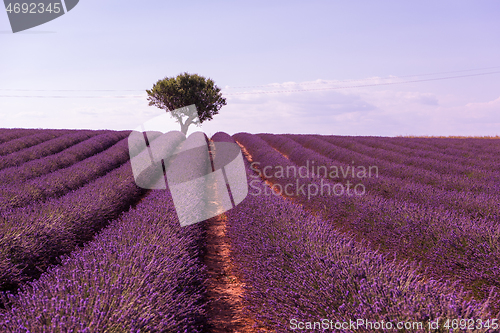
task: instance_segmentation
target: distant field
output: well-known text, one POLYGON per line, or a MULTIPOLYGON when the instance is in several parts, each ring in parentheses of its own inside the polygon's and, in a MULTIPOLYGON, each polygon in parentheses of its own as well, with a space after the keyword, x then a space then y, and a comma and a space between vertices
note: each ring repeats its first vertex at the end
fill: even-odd
POLYGON ((500 332, 500 176, 500 141, 500 137, 381 137, 274 134, 214 134, 213 141, 236 141, 243 151, 250 193, 242 203, 218 217, 186 227, 180 227, 169 190, 145 190, 136 186, 129 158, 128 131, 0 129, 0 311, 0 332, 282 332, 305 331, 372 332, 381 330, 399 332, 500 332), (236 318, 226 327, 222 318, 236 318), (224 288, 224 294, 213 292, 224 288))
POLYGON ((497 135, 493 136, 421 136, 411 135, 408 135, 404 136, 399 136, 397 137, 416 138, 448 138, 469 139, 500 139, 500 136, 497 135))

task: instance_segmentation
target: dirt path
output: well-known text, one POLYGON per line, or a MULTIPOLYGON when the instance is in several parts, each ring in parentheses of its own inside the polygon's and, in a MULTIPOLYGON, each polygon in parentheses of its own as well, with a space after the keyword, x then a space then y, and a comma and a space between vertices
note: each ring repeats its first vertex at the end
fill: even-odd
POLYGON ((244 283, 238 278, 237 269, 232 261, 230 240, 227 234, 227 217, 224 213, 206 221, 206 251, 204 262, 207 268, 208 277, 207 288, 207 314, 209 327, 208 331, 215 333, 227 333, 231 332, 238 333, 271 332, 267 330, 254 327, 256 323, 252 316, 244 313, 244 303, 243 299, 244 291, 244 283))
POLYGON ((233 332, 243 333, 252 332, 257 332, 258 329, 253 328, 254 321, 243 313, 243 284, 234 273, 234 267, 231 261, 229 240, 226 234, 226 216, 223 214, 207 221, 207 252, 205 256, 205 263, 207 267, 209 280, 207 286, 208 307, 207 305, 209 327, 209 331, 214 333, 233 332))

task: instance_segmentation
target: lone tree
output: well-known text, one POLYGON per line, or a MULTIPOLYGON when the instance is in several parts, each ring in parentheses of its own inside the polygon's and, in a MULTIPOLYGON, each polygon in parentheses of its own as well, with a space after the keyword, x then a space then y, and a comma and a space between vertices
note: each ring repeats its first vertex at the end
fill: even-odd
POLYGON ((212 120, 214 115, 218 114, 219 109, 226 104, 226 99, 223 98, 219 88, 215 85, 213 80, 198 75, 185 72, 175 77, 167 77, 156 82, 151 90, 147 90, 149 105, 164 109, 172 115, 181 126, 181 132, 186 134, 188 127, 192 124, 198 125, 207 120, 212 120), (186 107, 193 104, 196 106, 199 120, 196 120, 196 114, 189 113, 186 107), (182 116, 189 116, 184 121, 182 116))

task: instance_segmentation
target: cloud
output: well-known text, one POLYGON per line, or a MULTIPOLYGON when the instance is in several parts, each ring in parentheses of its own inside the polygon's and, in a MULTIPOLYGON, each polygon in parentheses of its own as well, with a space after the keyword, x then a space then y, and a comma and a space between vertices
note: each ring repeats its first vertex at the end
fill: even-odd
MULTIPOLYGON (((228 104, 225 108, 225 123, 220 116, 220 126, 228 126, 228 132, 246 131, 252 132, 295 133, 308 133, 358 135, 394 135, 403 134, 400 130, 411 131, 415 124, 421 124, 428 120, 427 108, 438 106, 438 97, 433 94, 425 92, 387 90, 360 87, 347 89, 313 90, 328 87, 333 88, 346 85, 346 82, 320 80, 291 84, 261 87, 246 92, 260 92, 255 94, 228 95, 228 104), (295 92, 288 92, 276 94, 271 92, 283 89, 286 85, 288 90, 300 90, 295 92)), ((369 78, 364 80, 358 80, 355 84, 363 84, 381 82, 388 82, 378 78, 369 78)))
POLYGON ((466 135, 495 135, 500 134, 500 97, 490 101, 482 102, 468 103, 462 107, 440 108, 438 110, 438 116, 435 117, 435 127, 439 126, 443 127, 449 131, 454 131, 458 134, 462 133, 466 133, 466 135))
POLYGON ((491 121, 500 122, 500 97, 496 99, 488 102, 478 103, 468 103, 459 115, 465 119, 472 120, 476 120, 491 121))
MULTIPOLYGON (((260 92, 255 94, 229 95, 230 90, 235 92, 239 89, 227 89, 227 103, 211 121, 204 123, 201 129, 209 134, 222 130, 231 134, 239 132, 302 133, 393 136, 400 135, 492 135, 500 133, 500 97, 490 101, 467 103, 462 103, 463 96, 441 95, 427 91, 412 89, 405 85, 359 87, 346 89, 312 90, 327 87, 336 87, 345 86, 347 82, 319 80, 314 81, 292 82, 249 88, 239 92, 260 92), (304 89, 308 91, 301 91, 278 93, 269 93, 275 91, 304 89)), ((144 98, 116 99, 83 99, 79 100, 63 99, 56 100, 46 99, 36 100, 22 99, 2 101, 2 110, 9 110, 9 113, 0 112, 0 118, 4 127, 80 128, 133 129, 142 123, 165 112, 155 107, 149 106, 145 95, 144 98)), ((389 81, 381 78, 369 78, 354 82, 360 84, 389 81)), ((395 83, 398 78, 391 78, 395 83)))
MULTIPOLYGON (((246 92, 260 92, 256 94, 228 95, 228 105, 221 110, 221 115, 210 124, 205 125, 214 129, 219 127, 230 133, 242 131, 252 132, 289 133, 309 133, 351 135, 378 135, 385 136, 408 135, 496 135, 500 116, 500 99, 481 103, 472 103, 456 106, 461 98, 451 95, 439 95, 431 92, 410 90, 404 85, 388 85, 326 90, 311 90, 320 87, 339 87, 347 83, 339 81, 318 80, 314 81, 270 85, 248 89, 246 92), (287 92, 278 94, 268 92, 283 90, 296 90, 307 89, 308 91, 287 92)), ((381 78, 369 78, 357 81, 356 85, 381 82, 398 82, 396 77, 389 80, 381 78)))

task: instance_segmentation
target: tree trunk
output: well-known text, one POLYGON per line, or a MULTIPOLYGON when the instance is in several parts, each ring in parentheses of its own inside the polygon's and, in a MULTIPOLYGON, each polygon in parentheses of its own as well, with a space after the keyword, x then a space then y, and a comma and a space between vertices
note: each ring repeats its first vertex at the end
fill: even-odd
POLYGON ((186 135, 187 135, 187 131, 189 126, 193 123, 191 116, 190 118, 186 119, 185 123, 183 124, 181 121, 181 132, 186 135))
POLYGON ((187 135, 188 128, 190 124, 191 123, 188 123, 182 124, 181 122, 181 132, 185 135, 187 135))

